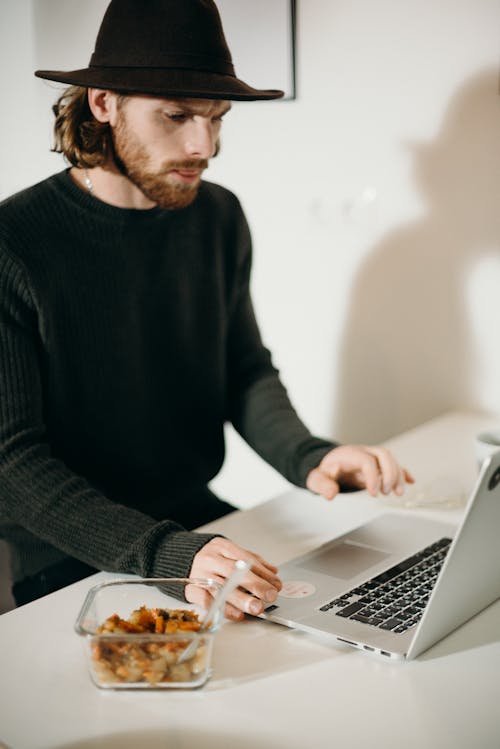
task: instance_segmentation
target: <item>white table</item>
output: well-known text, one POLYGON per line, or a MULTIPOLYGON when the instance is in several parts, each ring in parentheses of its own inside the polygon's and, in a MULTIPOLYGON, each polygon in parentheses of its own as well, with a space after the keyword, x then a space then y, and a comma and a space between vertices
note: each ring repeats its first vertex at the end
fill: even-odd
MULTIPOLYGON (((364 749, 370 747, 389 749, 500 749, 500 600, 411 663, 390 662, 260 620, 224 624, 216 642, 214 678, 202 689, 190 692, 109 692, 96 689, 89 679, 73 624, 87 588, 111 574, 102 573, 0 617, 0 741, 11 749, 273 749, 364 749)), ((332 504, 297 489, 245 512, 237 512, 209 526, 279 563, 382 512, 414 512, 458 521, 461 509, 402 509, 360 493, 340 497, 332 504)), ((451 413, 391 441, 389 445, 425 486, 438 477, 452 478, 463 491, 470 491, 476 473, 473 440, 476 431, 498 421, 478 414, 451 413)))

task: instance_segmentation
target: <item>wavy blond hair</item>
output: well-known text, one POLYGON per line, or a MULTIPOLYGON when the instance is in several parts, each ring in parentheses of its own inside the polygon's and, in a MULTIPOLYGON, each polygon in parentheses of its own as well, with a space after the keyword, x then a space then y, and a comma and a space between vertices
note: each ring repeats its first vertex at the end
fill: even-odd
MULTIPOLYGON (((54 144, 52 151, 63 154, 66 159, 74 166, 82 168, 92 168, 104 164, 109 156, 113 151, 110 124, 99 122, 94 116, 90 109, 87 96, 88 88, 70 85, 62 94, 52 108, 55 116, 54 131, 54 144)), ((118 94, 118 106, 127 97, 118 94)))

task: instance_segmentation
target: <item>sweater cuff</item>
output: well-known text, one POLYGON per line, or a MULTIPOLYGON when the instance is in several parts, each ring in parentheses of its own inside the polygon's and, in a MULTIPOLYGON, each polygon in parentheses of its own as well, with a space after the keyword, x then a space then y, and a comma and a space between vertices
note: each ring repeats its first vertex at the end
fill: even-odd
POLYGON ((297 462, 296 475, 296 479, 295 483, 302 488, 306 488, 306 481, 310 471, 317 467, 325 456, 333 449, 339 445, 336 443, 316 438, 312 438, 306 445, 302 446, 297 462))
POLYGON ((149 574, 153 577, 189 577, 194 557, 204 545, 214 538, 220 536, 220 534, 201 533, 182 530, 170 533, 159 543, 152 562, 152 566, 149 574))

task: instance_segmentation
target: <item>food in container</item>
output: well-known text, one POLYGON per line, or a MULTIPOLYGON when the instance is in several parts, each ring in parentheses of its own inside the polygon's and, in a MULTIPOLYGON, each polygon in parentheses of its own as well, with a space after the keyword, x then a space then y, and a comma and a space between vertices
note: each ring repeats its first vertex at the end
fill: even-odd
POLYGON ((201 686, 209 679, 212 669, 211 660, 214 633, 220 624, 221 614, 216 614, 211 622, 205 622, 206 609, 185 600, 194 594, 203 591, 208 606, 221 586, 211 579, 143 578, 109 581, 95 586, 88 593, 75 625, 76 632, 82 637, 91 678, 98 687, 114 689, 146 688, 192 688, 201 686), (182 655, 194 640, 195 646, 190 649, 188 658, 182 660, 182 655))

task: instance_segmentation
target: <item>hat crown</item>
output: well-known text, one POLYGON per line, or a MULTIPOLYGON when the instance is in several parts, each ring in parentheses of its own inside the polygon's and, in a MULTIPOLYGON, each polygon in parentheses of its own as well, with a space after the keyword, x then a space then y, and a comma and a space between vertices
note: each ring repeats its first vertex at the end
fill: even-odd
POLYGON ((219 13, 213 0, 112 0, 107 9, 99 30, 93 54, 90 61, 90 67, 164 68, 197 70, 235 76, 231 55, 224 34, 219 13))

